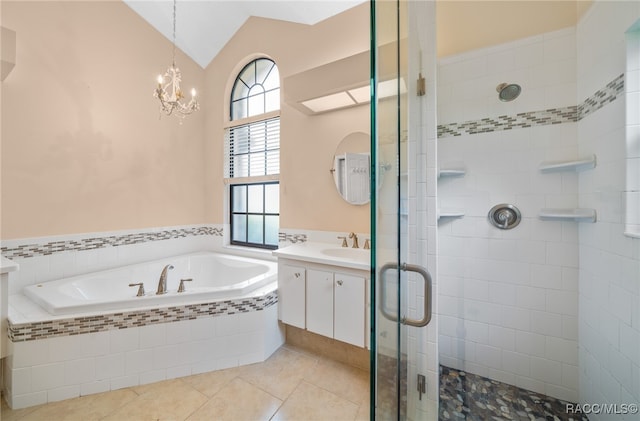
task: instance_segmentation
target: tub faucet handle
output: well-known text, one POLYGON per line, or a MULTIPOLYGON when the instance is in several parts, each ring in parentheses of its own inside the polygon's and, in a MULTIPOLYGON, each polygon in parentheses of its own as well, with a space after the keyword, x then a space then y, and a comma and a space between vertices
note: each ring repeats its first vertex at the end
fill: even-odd
POLYGON ((145 294, 144 285, 141 281, 140 283, 130 283, 129 286, 130 287, 138 286, 138 290, 136 296, 139 297, 144 296, 145 294))
POLYGON ((184 287, 184 282, 191 282, 192 280, 192 278, 188 278, 190 279, 181 279, 179 285, 179 287, 177 291, 179 293, 185 292, 186 290, 185 285, 184 287))
POLYGON ((364 244, 363 249, 370 249, 370 239, 365 239, 365 243, 364 244))
POLYGON ((347 238, 346 236, 338 236, 337 238, 342 240, 341 248, 342 247, 348 247, 347 238))

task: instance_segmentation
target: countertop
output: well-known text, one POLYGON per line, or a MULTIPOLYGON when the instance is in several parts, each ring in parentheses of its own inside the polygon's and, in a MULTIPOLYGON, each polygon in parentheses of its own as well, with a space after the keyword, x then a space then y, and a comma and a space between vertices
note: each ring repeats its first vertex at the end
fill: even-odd
POLYGON ((370 250, 361 248, 355 249, 347 247, 343 248, 338 245, 332 244, 313 242, 304 242, 306 243, 296 244, 275 250, 271 253, 276 257, 309 262, 343 267, 361 270, 370 270, 370 250))

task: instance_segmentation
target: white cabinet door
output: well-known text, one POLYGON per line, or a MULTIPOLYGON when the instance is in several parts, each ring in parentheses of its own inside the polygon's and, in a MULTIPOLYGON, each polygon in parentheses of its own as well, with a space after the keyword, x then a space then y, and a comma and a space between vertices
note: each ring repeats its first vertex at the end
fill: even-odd
POLYGON ((334 315, 333 308, 334 295, 333 288, 333 273, 331 272, 312 269, 308 269, 307 274, 307 289, 306 293, 307 303, 306 311, 307 317, 307 330, 324 336, 333 337, 334 331, 334 326, 333 319, 334 315))
POLYGON ((365 347, 365 278, 338 273, 334 273, 334 338, 360 347, 365 347))
POLYGON ((279 264, 278 273, 278 285, 279 301, 278 305, 279 311, 279 317, 282 322, 303 329, 305 328, 305 268, 301 267, 284 264, 279 264))

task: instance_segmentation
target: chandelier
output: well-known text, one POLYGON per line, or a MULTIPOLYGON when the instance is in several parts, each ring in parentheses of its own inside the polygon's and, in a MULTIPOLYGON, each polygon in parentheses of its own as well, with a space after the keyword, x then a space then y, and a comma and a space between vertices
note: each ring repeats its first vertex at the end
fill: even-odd
POLYGON ((177 0, 173 0, 173 49, 172 64, 163 75, 159 75, 157 80, 158 84, 153 96, 160 100, 160 108, 166 115, 170 115, 174 114, 180 117, 186 116, 199 109, 199 105, 196 98, 196 93, 195 89, 191 89, 191 100, 186 104, 185 97, 180 87, 181 79, 181 71, 175 66, 176 44, 176 4, 177 0))

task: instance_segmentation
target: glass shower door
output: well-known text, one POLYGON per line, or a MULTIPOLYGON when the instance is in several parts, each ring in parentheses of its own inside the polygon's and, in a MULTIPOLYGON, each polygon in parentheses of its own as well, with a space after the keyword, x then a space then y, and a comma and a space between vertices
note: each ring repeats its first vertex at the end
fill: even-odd
POLYGON ((415 216, 410 209, 410 194, 415 198, 415 168, 411 168, 411 154, 416 152, 409 139, 409 107, 417 101, 409 96, 417 94, 415 86, 409 86, 411 65, 408 58, 412 45, 408 26, 411 4, 403 0, 371 0, 372 32, 372 100, 371 104, 373 173, 371 211, 373 247, 372 258, 372 371, 371 413, 379 420, 408 420, 422 419, 416 401, 426 392, 425 377, 416 373, 416 338, 431 319, 431 278, 427 270, 414 262, 416 251, 411 249, 410 229, 415 229, 415 216))
POLYGON ((407 402, 406 393, 406 329, 401 322, 404 301, 402 288, 404 273, 399 269, 405 253, 406 223, 406 202, 407 184, 403 177, 403 164, 406 158, 406 142, 401 141, 406 129, 406 105, 399 86, 403 69, 401 65, 403 30, 401 24, 403 9, 400 3, 395 1, 372 1, 372 73, 373 77, 372 102, 372 150, 375 156, 375 195, 375 201, 372 205, 372 229, 376 233, 372 237, 376 239, 373 253, 374 277, 372 304, 372 318, 375 322, 375 331, 371 333, 375 343, 373 358, 372 381, 375 385, 372 391, 372 412, 377 420, 406 419, 407 402))

